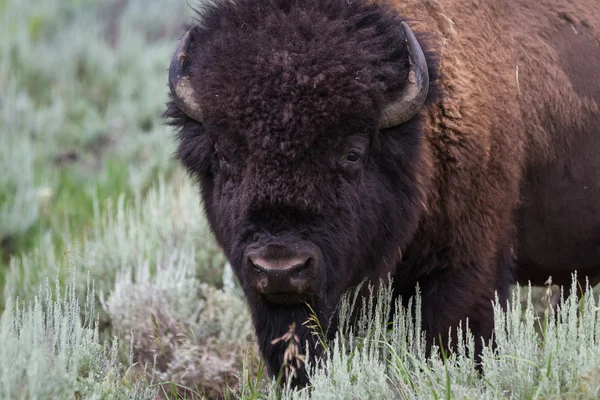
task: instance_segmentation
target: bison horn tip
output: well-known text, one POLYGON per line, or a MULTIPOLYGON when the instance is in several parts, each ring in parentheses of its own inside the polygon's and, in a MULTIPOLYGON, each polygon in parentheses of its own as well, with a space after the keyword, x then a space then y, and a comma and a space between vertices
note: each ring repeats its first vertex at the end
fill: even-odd
POLYGON ((186 65, 189 58, 188 53, 192 35, 190 28, 184 35, 180 41, 171 59, 169 70, 169 87, 176 103, 184 113, 194 120, 203 121, 203 116, 202 109, 198 103, 196 94, 192 86, 190 77, 186 70, 189 65, 186 65))

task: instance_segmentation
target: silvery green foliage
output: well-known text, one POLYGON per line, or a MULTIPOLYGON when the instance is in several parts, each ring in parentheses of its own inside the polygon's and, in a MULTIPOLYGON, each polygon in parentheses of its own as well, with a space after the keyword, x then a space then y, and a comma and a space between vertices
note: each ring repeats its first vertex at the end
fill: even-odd
POLYGON ((94 180, 111 178, 102 167, 106 153, 127 163, 130 189, 135 193, 144 190, 157 173, 171 170, 173 164, 170 160, 174 147, 170 131, 160 118, 167 98, 166 72, 172 50, 181 32, 182 25, 193 13, 187 2, 126 0, 5 0, 0 3, 0 111, 0 233, 0 239, 23 233, 37 221, 40 204, 51 199, 59 184, 59 163, 72 157, 79 167, 81 176, 90 177, 81 188, 90 198, 94 196, 94 180), (34 164, 44 166, 34 170, 34 164))
POLYGON ((234 292, 225 291, 206 284, 201 284, 201 294, 204 301, 199 329, 199 333, 201 337, 205 337, 214 336, 214 340, 221 346, 225 346, 233 351, 240 353, 246 349, 253 334, 253 329, 248 308, 243 297, 234 292))
POLYGON ((125 156, 141 150, 152 151, 153 159, 168 156, 173 147, 166 146, 168 133, 160 118, 167 96, 166 74, 172 47, 191 11, 185 2, 124 0, 91 1, 29 0, 7 0, 4 9, 7 35, 1 41, 5 58, 3 63, 7 80, 15 81, 21 91, 32 93, 36 101, 35 115, 31 115, 31 128, 35 129, 47 152, 60 151, 59 146, 91 143, 100 139, 109 141, 119 153, 125 156), (159 9, 163 19, 157 18, 159 9))
POLYGON ((185 254, 193 251, 199 279, 210 280, 207 275, 216 269, 218 278, 224 261, 214 242, 197 196, 196 189, 188 179, 181 179, 169 184, 161 180, 151 189, 143 199, 138 197, 133 205, 126 205, 124 199, 120 198, 116 203, 109 203, 104 212, 97 212, 93 232, 82 244, 79 249, 83 259, 85 268, 90 270, 92 274, 105 277, 106 284, 99 288, 104 292, 112 288, 117 271, 127 268, 131 268, 143 262, 155 265, 159 253, 167 255, 174 252, 185 254))
MULTIPOLYGON (((36 283, 52 276, 66 277, 71 270, 86 271, 96 280, 96 288, 102 299, 101 322, 109 324, 122 341, 129 343, 133 339, 133 360, 140 365, 152 365, 156 361, 156 380, 190 388, 201 385, 197 392, 216 393, 222 391, 239 366, 247 347, 251 345, 252 327, 247 308, 231 275, 222 273, 223 256, 215 244, 197 198, 196 190, 189 180, 177 178, 168 185, 161 180, 144 196, 128 206, 122 199, 97 212, 94 229, 89 236, 61 256, 56 256, 50 241, 32 253, 13 260, 7 278, 7 298, 28 297, 36 283), (215 282, 226 276, 226 290, 217 289, 203 281, 215 282)), ((76 283, 77 293, 81 296, 85 291, 86 280, 79 279, 76 283)))
POLYGON ((9 300, 0 320, 0 360, 0 398, 6 399, 73 398, 96 399, 102 398, 125 399, 154 399, 157 390, 150 388, 151 382, 135 381, 128 366, 117 361, 117 339, 111 344, 101 342, 97 323, 94 316, 94 289, 88 280, 88 294, 84 309, 81 309, 74 280, 62 290, 58 283, 53 291, 47 281, 32 300, 21 303, 9 300), (85 317, 82 323, 81 314, 85 317))
POLYGON ((386 373, 386 364, 366 346, 350 350, 345 343, 338 338, 332 344, 332 353, 326 362, 311 375, 311 389, 289 394, 289 397, 296 399, 309 399, 313 398, 334 400, 347 399, 392 399, 394 395, 386 373))
MULTIPOLYGON (((36 222, 39 214, 39 209, 43 194, 36 184, 34 170, 34 155, 31 150, 32 142, 25 130, 27 115, 32 109, 31 101, 25 94, 15 95, 13 86, 3 88, 0 72, 0 123, 0 174, 0 242, 13 235, 23 233, 36 222)), ((6 82, 6 86, 10 85, 6 82)))
MULTIPOLYGON (((179 254, 175 252, 167 256, 159 256, 152 272, 147 262, 141 262, 133 267, 123 269, 118 271, 114 287, 108 295, 101 294, 102 304, 105 309, 110 315, 112 324, 117 328, 117 332, 126 335, 133 331, 136 337, 135 330, 146 324, 152 325, 151 316, 167 316, 183 324, 188 324, 198 319, 202 305, 199 299, 200 284, 195 275, 193 254, 179 254)), ((137 344, 143 346, 142 342, 138 340, 137 344)), ((148 338, 139 337, 142 341, 148 338)))
MULTIPOLYGON (((529 302, 523 307, 519 301, 520 288, 516 288, 505 312, 498 302, 494 307, 496 347, 484 345, 483 360, 485 376, 478 376, 472 355, 475 344, 473 337, 462 324, 457 331, 457 336, 466 338, 455 344, 453 353, 435 347, 431 358, 426 357, 423 331, 418 323, 420 304, 419 295, 407 308, 392 300, 392 286, 383 285, 379 291, 369 288, 371 295, 365 299, 352 294, 346 295, 340 305, 340 330, 334 341, 329 343, 325 358, 308 366, 313 386, 300 390, 285 389, 281 394, 283 399, 350 399, 363 398, 386 399, 390 398, 413 399, 500 399, 513 398, 536 399, 559 398, 596 399, 600 397, 600 312, 591 289, 587 289, 580 303, 573 294, 546 317, 535 315, 529 288, 529 302), (350 310, 355 310, 356 323, 350 323, 350 310), (392 320, 388 320, 392 306, 395 311, 392 320)), ((272 398, 274 385, 268 393, 261 394, 251 390, 253 386, 242 380, 238 398, 253 397, 272 398)), ((574 282, 570 293, 578 293, 574 282)))
MULTIPOLYGON (((26 296, 44 279, 62 275, 68 268, 77 268, 84 274, 89 272, 94 280, 99 293, 104 293, 113 289, 118 271, 130 270, 139 265, 146 264, 154 272, 160 254, 167 258, 177 254, 193 254, 193 267, 197 276, 201 281, 214 283, 220 281, 224 259, 211 234, 196 194, 196 190, 188 179, 181 178, 168 184, 161 180, 143 197, 138 196, 132 204, 127 204, 123 198, 108 203, 103 211, 97 210, 93 231, 81 241, 72 243, 72 248, 65 250, 63 258, 52 255, 50 242, 38 250, 13 261, 6 277, 6 293, 8 297, 26 296)), ((86 281, 79 279, 79 293, 83 293, 86 281)))
MULTIPOLYGON (((202 282, 218 282, 222 275, 223 258, 210 233, 194 187, 188 179, 176 179, 168 185, 161 180, 144 196, 128 206, 122 198, 97 213, 93 231, 81 243, 74 243, 72 249, 57 258, 50 243, 29 254, 13 260, 7 279, 7 293, 9 298, 28 295, 36 284, 47 277, 65 275, 69 270, 87 271, 95 279, 97 291, 103 295, 101 317, 124 342, 130 342, 132 332, 134 361, 140 365, 153 364, 156 356, 156 376, 159 381, 190 387, 202 383, 202 391, 215 393, 224 389, 227 379, 233 376, 250 341, 252 328, 246 305, 236 292, 232 276, 227 278, 227 292, 202 282)), ((78 279, 77 292, 81 295, 85 288, 85 280, 78 279)))
POLYGON ((173 253, 168 256, 158 256, 152 273, 149 264, 141 260, 138 264, 118 271, 114 288, 106 295, 101 296, 103 307, 109 316, 114 333, 126 340, 134 339, 134 360, 141 364, 156 363, 156 371, 159 382, 174 382, 192 387, 195 380, 201 381, 202 377, 198 371, 199 350, 190 328, 198 321, 202 304, 199 298, 199 282, 194 275, 194 259, 192 254, 181 254, 173 253), (189 380, 185 382, 181 379, 185 375, 189 380))
MULTIPOLYGON (((98 292, 104 294, 101 313, 102 322, 110 325, 115 333, 126 342, 130 342, 133 332, 133 360, 140 365, 153 364, 156 357, 156 377, 161 381, 192 388, 201 382, 202 392, 216 393, 224 389, 228 377, 233 376, 247 347, 251 344, 251 324, 245 303, 236 292, 232 276, 227 278, 227 292, 202 282, 218 282, 222 277, 223 256, 212 238, 192 183, 180 177, 168 185, 161 180, 142 198, 137 198, 132 205, 127 205, 123 199, 108 205, 105 210, 97 212, 93 231, 61 256, 57 256, 49 238, 45 244, 32 253, 13 259, 7 277, 6 294, 9 299, 16 296, 27 297, 38 282, 53 276, 65 277, 71 270, 86 271, 95 279, 98 292)), ((86 280, 79 279, 76 283, 77 293, 81 296, 85 291, 86 280)))
MULTIPOLYGON (((557 306, 547 322, 534 317, 531 295, 528 296, 527 308, 523 310, 515 305, 518 293, 514 295, 509 311, 504 315, 497 304, 495 312, 496 335, 499 351, 494 357, 489 349, 485 360, 486 376, 494 386, 501 389, 503 394, 514 397, 541 398, 559 397, 566 398, 598 398, 600 394, 600 319, 598 303, 589 286, 580 302, 576 295, 571 295, 557 306), (537 336, 536 330, 544 332, 541 339, 537 336)), ((570 293, 579 293, 579 288, 574 280, 570 293)), ((500 389, 494 392, 495 397, 500 396, 500 389)))
MULTIPOLYGON (((48 279, 59 276, 63 278, 67 276, 66 272, 69 268, 68 257, 61 257, 57 256, 53 243, 49 235, 45 235, 37 248, 27 254, 23 254, 19 257, 13 257, 10 261, 4 289, 4 301, 11 301, 17 297, 24 300, 29 300, 36 292, 37 287, 48 279)), ((84 280, 80 283, 84 286, 84 280)))
POLYGON ((102 301, 104 309, 108 312, 114 332, 126 340, 134 335, 134 360, 143 365, 155 360, 157 380, 174 384, 189 397, 199 394, 218 395, 229 384, 235 383, 233 377, 246 348, 251 344, 252 327, 245 304, 239 297, 199 282, 195 275, 195 261, 193 253, 181 254, 174 252, 167 256, 157 256, 156 270, 152 273, 147 262, 118 272, 114 289, 102 301))

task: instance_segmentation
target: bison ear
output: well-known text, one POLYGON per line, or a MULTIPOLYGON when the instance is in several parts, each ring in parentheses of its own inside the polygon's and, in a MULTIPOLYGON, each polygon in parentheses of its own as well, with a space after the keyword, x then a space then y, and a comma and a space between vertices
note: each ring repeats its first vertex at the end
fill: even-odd
POLYGON ((409 120, 418 112, 425 102, 428 93, 429 85, 429 77, 427 63, 423 51, 414 34, 405 22, 400 22, 405 34, 405 44, 408 48, 410 68, 408 76, 408 82, 405 88, 396 96, 396 100, 387 105, 382 111, 379 126, 383 129, 399 125, 409 120))
POLYGON ((176 103, 184 113, 194 120, 201 122, 203 119, 203 113, 201 108, 197 101, 197 96, 191 83, 191 79, 189 75, 189 49, 193 34, 194 28, 190 28, 185 34, 180 41, 171 59, 169 70, 169 84, 170 90, 176 103))

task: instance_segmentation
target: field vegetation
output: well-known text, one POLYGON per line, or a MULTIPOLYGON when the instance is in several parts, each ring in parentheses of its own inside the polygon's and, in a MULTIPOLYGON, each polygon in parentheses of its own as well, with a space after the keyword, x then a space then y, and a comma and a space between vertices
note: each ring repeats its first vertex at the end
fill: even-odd
MULTIPOLYGON (((410 311, 392 301, 389 287, 384 284, 366 301, 349 292, 340 305, 343 328, 333 342, 326 341, 318 325, 313 328, 328 350, 326 358, 309 366, 312 386, 298 391, 285 386, 285 378, 301 360, 291 351, 291 359, 275 381, 268 377, 253 340, 253 329, 241 291, 206 224, 196 187, 173 161, 174 136, 161 118, 167 96, 167 67, 183 25, 195 16, 186 0, 0 0, 0 399, 150 399, 209 398, 250 399, 514 399, 600 399, 600 312, 592 289, 575 287, 573 292, 585 293, 579 301, 574 295, 553 309, 558 294, 552 287, 516 290, 507 312, 496 306, 496 348, 485 347, 483 362, 486 376, 478 376, 468 350, 475 345, 465 326, 460 328, 467 338, 454 354, 441 349, 438 357, 426 358, 421 328, 406 316, 410 311), (358 325, 347 323, 351 310, 358 310, 358 325)), ((293 331, 282 339, 294 347, 293 331)))

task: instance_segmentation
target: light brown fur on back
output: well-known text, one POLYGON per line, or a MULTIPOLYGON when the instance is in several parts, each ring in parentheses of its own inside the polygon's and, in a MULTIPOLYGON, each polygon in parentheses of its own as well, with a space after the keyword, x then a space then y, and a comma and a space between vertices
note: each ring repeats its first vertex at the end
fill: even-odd
MULTIPOLYGON (((415 32, 428 34, 429 48, 437 52, 439 58, 442 94, 441 99, 427 110, 427 129, 434 168, 432 175, 436 188, 430 198, 429 209, 441 211, 458 226, 479 227, 478 232, 448 232, 457 240, 472 240, 474 233, 478 234, 482 246, 475 259, 506 238, 489 237, 495 226, 504 225, 518 202, 523 171, 530 165, 550 162, 564 151, 564 147, 569 145, 569 137, 553 130, 547 123, 548 113, 554 114, 555 123, 565 127, 576 127, 584 121, 586 113, 599 111, 598 99, 580 94, 561 64, 560 53, 552 39, 568 28, 574 36, 584 34, 598 41, 600 37, 600 4, 595 0, 579 0, 572 2, 549 0, 534 2, 523 0, 514 1, 454 0, 447 1, 389 0, 390 4, 407 19, 415 32), (488 216, 473 215, 473 210, 488 210, 488 216), (466 219, 471 219, 472 224, 458 224, 466 219)), ((600 78, 589 66, 590 76, 600 78)))
MULTIPOLYGON (((424 34, 427 47, 438 54, 441 95, 426 110, 426 131, 431 168, 427 215, 423 218, 414 241, 403 254, 402 263, 417 265, 428 259, 429 272, 439 267, 469 272, 469 278, 483 288, 490 277, 485 265, 516 257, 519 251, 527 263, 541 268, 536 275, 551 274, 553 265, 535 265, 547 248, 569 245, 565 236, 591 244, 598 239, 577 237, 577 225, 589 217, 588 213, 572 214, 571 220, 551 228, 567 230, 559 233, 543 233, 549 227, 526 218, 518 221, 517 212, 526 195, 537 193, 526 212, 533 210, 544 216, 538 199, 546 193, 534 185, 525 187, 528 171, 536 167, 559 171, 558 175, 576 154, 566 155, 574 140, 600 145, 594 121, 600 121, 600 2, 593 0, 558 1, 448 0, 444 1, 388 0, 417 34, 424 34), (527 245, 520 245, 517 233, 523 237, 527 245), (431 262, 437 252, 442 254, 436 262, 431 262), (549 236, 542 241, 537 236, 549 236)), ((492 298, 483 292, 471 293, 466 302, 483 313, 492 298)), ((437 297, 438 304, 425 304, 432 309, 457 301, 450 290, 444 298, 437 297)), ((589 193, 600 196, 600 175, 589 193)), ((458 321, 436 321, 440 329, 458 321)), ((597 217, 586 225, 593 230, 600 221, 597 217)), ((528 274, 518 273, 518 279, 531 279, 528 274)), ((597 257, 588 267, 600 267, 597 257)), ((473 312, 469 318, 477 324, 477 313, 473 312)), ((570 270, 565 275, 570 283, 570 270)), ((575 195, 584 199, 584 192, 575 195)), ((559 201, 569 202, 568 196, 559 201)))

